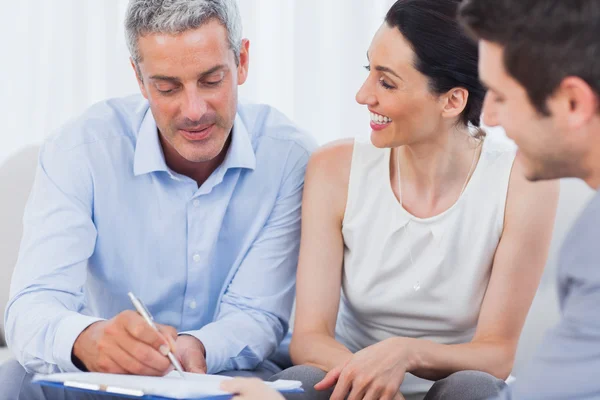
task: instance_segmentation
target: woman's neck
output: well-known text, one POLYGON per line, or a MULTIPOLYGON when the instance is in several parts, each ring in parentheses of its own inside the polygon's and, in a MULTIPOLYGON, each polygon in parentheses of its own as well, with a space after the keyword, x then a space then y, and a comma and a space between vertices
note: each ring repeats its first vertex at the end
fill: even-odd
POLYGON ((466 127, 459 129, 455 128, 430 140, 403 146, 392 150, 391 165, 392 186, 398 198, 402 197, 403 206, 408 209, 424 215, 431 214, 435 215, 453 205, 460 195, 468 179, 474 170, 479 156, 481 140, 473 138, 466 127), (398 189, 397 161, 399 164, 399 176, 401 180, 401 193, 398 189))

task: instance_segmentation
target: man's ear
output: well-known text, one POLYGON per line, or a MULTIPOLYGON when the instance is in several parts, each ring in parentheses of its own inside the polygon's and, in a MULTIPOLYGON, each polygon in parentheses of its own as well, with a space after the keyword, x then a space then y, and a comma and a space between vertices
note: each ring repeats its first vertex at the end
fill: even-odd
POLYGON ((144 98, 148 99, 147 93, 144 84, 143 80, 141 76, 141 72, 139 68, 139 66, 130 56, 130 63, 133 69, 141 92, 144 97, 144 98))
POLYGON ((599 112, 600 106, 598 96, 586 81, 578 77, 571 76, 564 79, 559 86, 550 100, 551 106, 551 112, 554 109, 560 112, 560 115, 565 115, 570 129, 576 130, 581 128, 585 125, 599 112))
POLYGON ((238 85, 242 85, 246 80, 248 76, 249 64, 249 51, 250 43, 248 39, 243 39, 241 44, 240 51, 238 70, 238 85))

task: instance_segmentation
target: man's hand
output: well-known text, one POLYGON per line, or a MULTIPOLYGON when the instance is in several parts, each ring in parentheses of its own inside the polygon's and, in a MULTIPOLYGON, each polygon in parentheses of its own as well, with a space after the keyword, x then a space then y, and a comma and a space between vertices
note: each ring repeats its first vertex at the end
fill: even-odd
POLYGON ((84 364, 87 369, 92 372, 162 376, 169 372, 172 365, 166 356, 170 350, 175 351, 176 330, 171 327, 157 324, 160 333, 155 331, 138 313, 129 310, 121 313, 110 320, 96 322, 85 329, 75 341, 72 352, 75 357, 84 364))
POLYGON ((262 381, 256 378, 234 378, 236 379, 226 380, 221 384, 221 389, 227 392, 234 394, 233 400, 284 400, 283 396, 273 389, 269 387, 262 381))
POLYGON ((179 335, 176 340, 176 347, 177 351, 176 354, 182 364, 184 371, 194 373, 206 374, 207 370, 206 359, 206 352, 204 346, 200 340, 190 335, 179 335))

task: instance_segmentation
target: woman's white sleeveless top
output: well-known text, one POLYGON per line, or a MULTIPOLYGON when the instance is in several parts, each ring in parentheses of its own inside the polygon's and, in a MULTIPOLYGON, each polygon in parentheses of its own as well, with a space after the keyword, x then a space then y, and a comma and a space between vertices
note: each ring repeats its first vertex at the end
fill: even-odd
MULTIPOLYGON (((336 327, 336 338, 354 352, 391 337, 397 336, 426 339, 445 344, 465 343, 472 339, 490 276, 494 255, 502 233, 509 179, 516 152, 514 145, 504 139, 488 136, 484 141, 480 158, 469 182, 459 199, 451 208, 439 215, 424 219, 415 217, 402 208, 391 189, 390 180, 390 149, 378 149, 369 142, 355 141, 352 159, 347 202, 342 231, 345 245, 341 304, 336 327)), ((406 394, 426 393, 433 383, 408 374, 400 390, 406 394)))

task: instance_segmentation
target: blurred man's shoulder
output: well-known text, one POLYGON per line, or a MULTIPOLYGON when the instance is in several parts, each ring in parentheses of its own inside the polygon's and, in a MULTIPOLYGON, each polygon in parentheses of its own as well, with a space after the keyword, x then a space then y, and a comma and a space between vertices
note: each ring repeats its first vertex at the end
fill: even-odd
POLYGON ((594 288, 600 292, 600 247, 597 240, 600 236, 600 192, 597 192, 590 200, 573 225, 563 244, 560 260, 561 264, 561 269, 560 278, 564 285, 570 283, 581 285, 587 289, 594 288))

